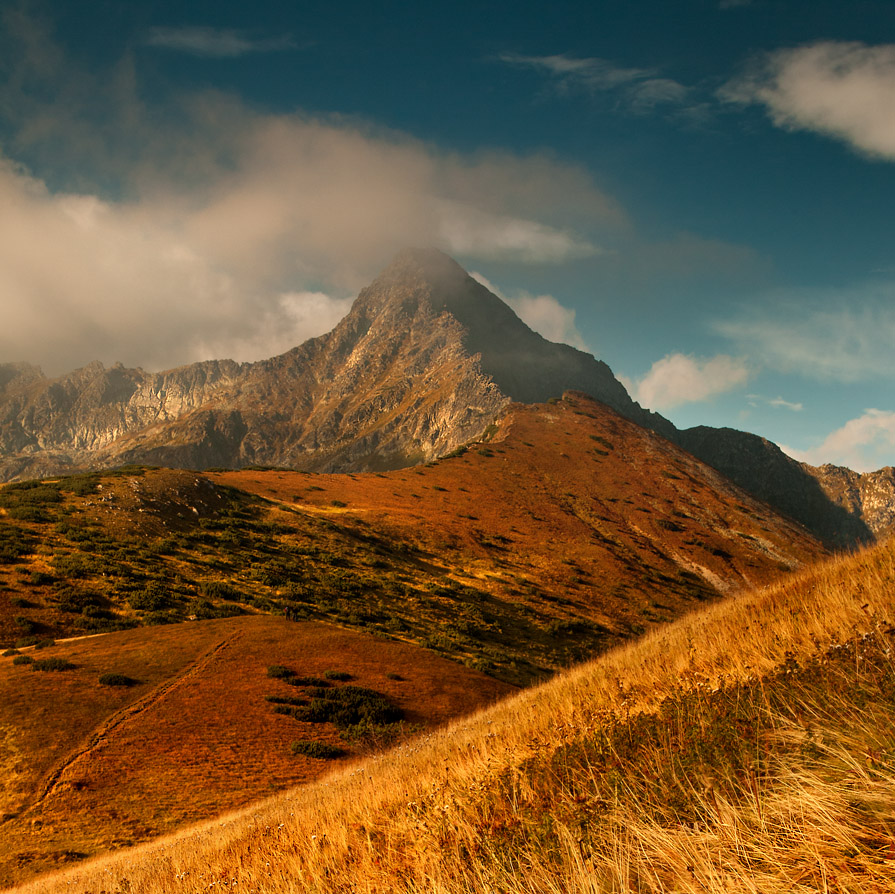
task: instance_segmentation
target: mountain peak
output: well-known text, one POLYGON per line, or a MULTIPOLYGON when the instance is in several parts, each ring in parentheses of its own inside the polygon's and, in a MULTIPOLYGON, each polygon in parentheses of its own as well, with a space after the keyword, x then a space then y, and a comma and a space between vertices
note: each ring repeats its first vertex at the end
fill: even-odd
POLYGON ((452 282, 463 282, 469 275, 453 258, 433 247, 409 247, 400 251, 379 275, 376 280, 424 280, 433 284, 448 285, 452 282))

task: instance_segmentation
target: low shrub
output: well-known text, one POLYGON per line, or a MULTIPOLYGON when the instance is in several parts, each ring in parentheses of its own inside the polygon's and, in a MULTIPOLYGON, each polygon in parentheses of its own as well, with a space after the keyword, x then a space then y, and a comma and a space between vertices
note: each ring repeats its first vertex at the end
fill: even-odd
POLYGON ((2 652, 2 657, 8 657, 18 655, 20 654, 19 650, 14 648, 9 648, 2 652))
POLYGON ((53 672, 59 672, 74 669, 75 665, 64 659, 55 657, 33 660, 31 663, 31 669, 36 671, 53 672))
POLYGON ((24 665, 33 663, 33 659, 31 656, 19 654, 13 658, 13 665, 24 665))
POLYGON ((310 740, 299 740, 291 742, 290 750, 293 755, 301 755, 313 758, 325 760, 334 759, 344 755, 344 750, 326 743, 310 740))
POLYGON ((105 673, 98 678, 98 682, 102 685, 112 687, 132 687, 140 682, 126 675, 118 673, 105 673))
POLYGON ((303 706, 307 704, 307 699, 298 697, 269 695, 265 696, 265 700, 275 705, 296 706, 303 706))
POLYGON ((272 665, 267 667, 267 676, 271 678, 282 679, 288 679, 294 677, 295 675, 294 671, 282 665, 272 665))
POLYGON ((36 632, 39 628, 39 624, 30 618, 23 616, 15 616, 13 620, 17 627, 19 627, 24 633, 29 634, 36 632))
POLYGON ((334 671, 330 670, 323 673, 326 680, 344 682, 353 679, 352 675, 350 673, 342 671, 334 671))
POLYGON ((156 612, 169 608, 171 604, 170 596, 166 587, 157 581, 151 581, 146 587, 129 595, 127 601, 134 610, 156 612))
POLYGON ((386 697, 376 691, 356 686, 347 686, 334 689, 314 688, 309 694, 311 699, 307 707, 297 708, 294 713, 297 719, 315 723, 329 722, 343 729, 362 723, 382 725, 396 722, 403 718, 403 711, 390 703, 386 697))
POLYGON ((245 600, 239 591, 227 582, 216 580, 209 580, 200 583, 200 593, 206 598, 219 600, 240 602, 245 600))
POLYGON ((325 679, 312 676, 293 676, 287 680, 292 686, 304 687, 309 687, 324 688, 330 686, 330 682, 325 679))

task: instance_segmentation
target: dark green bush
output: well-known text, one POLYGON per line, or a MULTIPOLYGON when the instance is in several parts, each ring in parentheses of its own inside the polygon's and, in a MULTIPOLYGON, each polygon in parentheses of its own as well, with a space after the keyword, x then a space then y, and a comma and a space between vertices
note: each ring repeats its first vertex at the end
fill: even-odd
POLYGON ((97 487, 99 481, 97 477, 93 476, 77 476, 65 479, 61 484, 62 489, 66 490, 78 496, 87 496, 96 493, 97 487))
POLYGON ((50 517, 42 507, 37 505, 25 504, 7 508, 7 515, 10 519, 36 523, 41 523, 49 521, 50 517))
POLYGON ((330 682, 325 679, 312 676, 300 676, 294 675, 286 681, 294 686, 301 687, 313 687, 322 688, 330 686, 330 682))
POLYGON ((295 675, 294 671, 282 665, 273 665, 267 667, 267 676, 272 678, 281 679, 288 679, 294 677, 295 675))
POLYGON ((53 565, 56 571, 60 576, 68 578, 83 578, 101 573, 103 569, 103 563, 94 557, 81 552, 77 552, 67 555, 60 555, 54 556, 53 565))
POLYGON ((166 587, 157 581, 151 581, 146 587, 128 596, 128 604, 136 610, 154 612, 166 609, 172 604, 166 587))
POLYGON ((267 695, 264 700, 276 705, 299 706, 303 706, 307 704, 307 699, 299 697, 278 696, 274 695, 267 695))
POLYGON ((18 655, 20 654, 19 650, 14 648, 9 648, 2 652, 2 657, 8 657, 18 655))
POLYGON ((334 671, 330 670, 323 673, 326 680, 344 682, 352 679, 353 678, 351 674, 343 671, 334 671))
POLYGON ((36 671, 55 672, 65 671, 73 669, 75 665, 65 659, 54 657, 34 660, 31 664, 31 669, 36 671))
POLYGON ((101 685, 113 687, 130 687, 138 685, 139 681, 120 673, 104 673, 97 679, 101 685))
POLYGON ((24 616, 15 616, 13 620, 16 625, 26 634, 31 634, 37 631, 40 626, 36 621, 24 616))
POLYGON ((200 583, 200 591, 202 595, 210 599, 241 602, 245 600, 241 593, 235 588, 227 582, 216 580, 209 580, 200 583))
POLYGON ((24 665, 33 663, 33 658, 28 655, 22 655, 20 654, 13 658, 13 665, 24 665))
POLYGON ((294 713, 297 719, 317 723, 330 722, 343 729, 361 723, 380 725, 393 723, 401 719, 403 715, 401 709, 391 704, 382 694, 372 690, 356 686, 346 686, 334 689, 315 688, 309 693, 311 700, 307 707, 297 708, 294 713))
POLYGON ((81 613, 89 606, 100 606, 104 603, 102 597, 96 593, 69 584, 61 583, 54 586, 54 597, 58 602, 57 607, 62 611, 72 613, 81 613))
POLYGON ((12 564, 33 551, 34 547, 34 538, 27 532, 16 526, 0 521, 0 564, 12 564))
POLYGON ((332 745, 317 741, 299 740, 291 742, 290 750, 293 755, 301 755, 313 758, 325 760, 338 758, 345 754, 344 750, 332 745))

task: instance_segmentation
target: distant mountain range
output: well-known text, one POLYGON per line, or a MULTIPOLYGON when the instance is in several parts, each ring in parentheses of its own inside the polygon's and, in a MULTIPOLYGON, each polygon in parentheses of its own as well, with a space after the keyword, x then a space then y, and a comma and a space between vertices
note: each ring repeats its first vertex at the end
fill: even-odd
POLYGON ((698 427, 685 430, 634 402, 606 364, 584 352, 545 340, 522 322, 508 306, 443 253, 431 249, 403 251, 371 285, 361 291, 348 315, 330 332, 276 357, 255 363, 202 362, 159 373, 95 363, 53 380, 29 364, 0 364, 0 481, 136 463, 189 468, 275 466, 314 471, 382 471, 437 459, 482 434, 513 402, 537 404, 572 390, 587 393, 630 420, 667 438, 724 474, 748 492, 796 520, 830 546, 846 547, 871 540, 895 528, 895 470, 889 468, 863 475, 834 466, 813 467, 796 462, 762 437, 733 430, 698 427))

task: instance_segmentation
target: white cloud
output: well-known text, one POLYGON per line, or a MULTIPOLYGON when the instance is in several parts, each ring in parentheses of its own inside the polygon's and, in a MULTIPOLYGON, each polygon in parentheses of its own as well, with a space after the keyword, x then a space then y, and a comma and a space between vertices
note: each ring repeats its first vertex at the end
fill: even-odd
POLYGON ((437 203, 438 229, 439 240, 449 252, 463 255, 499 259, 522 260, 529 262, 557 262, 578 257, 585 257, 602 253, 601 249, 571 232, 558 230, 535 221, 522 219, 508 215, 492 213, 452 201, 444 200, 437 203))
POLYGON ((591 57, 579 58, 564 54, 533 56, 506 52, 498 57, 501 62, 542 72, 552 79, 557 90, 564 92, 575 90, 584 90, 588 92, 612 92, 618 94, 632 112, 648 112, 660 105, 676 105, 686 102, 691 90, 676 81, 662 77, 655 69, 629 68, 620 67, 605 59, 591 57))
POLYGON ((868 46, 862 43, 825 41, 796 48, 776 51, 763 58, 749 74, 726 85, 721 92, 722 98, 740 103, 758 103, 765 106, 775 124, 789 129, 809 130, 839 139, 866 154, 891 160, 895 158, 895 44, 868 46))
POLYGON ((230 99, 209 95, 189 99, 189 126, 158 122, 136 102, 126 102, 115 125, 130 121, 129 144, 96 144, 64 110, 46 109, 43 143, 110 159, 105 173, 118 180, 117 199, 104 198, 95 187, 60 193, 0 155, 0 293, 5 321, 0 330, 0 359, 33 361, 56 373, 96 359, 157 368, 217 355, 256 360, 326 331, 347 308, 346 301, 404 246, 432 244, 468 259, 495 259, 518 263, 559 262, 601 251, 587 233, 609 234, 627 225, 623 214, 580 169, 539 157, 486 152, 473 156, 445 153, 401 134, 374 132, 355 123, 258 114, 230 99), (295 314, 295 308, 312 307, 314 312, 295 314))
POLYGON ((790 402, 779 396, 768 401, 769 406, 776 408, 784 409, 795 412, 800 412, 804 409, 804 405, 800 402, 790 402))
POLYGON ((895 373, 895 305, 895 283, 880 283, 846 290, 811 290, 795 291, 770 296, 766 309, 757 309, 736 319, 716 322, 711 325, 715 331, 732 340, 739 350, 766 366, 784 372, 794 372, 818 380, 856 382, 891 378, 895 373))
POLYGON ((199 56, 214 58, 235 58, 252 53, 277 51, 294 48, 296 44, 289 34, 273 38, 254 38, 239 30, 197 26, 193 27, 182 26, 180 27, 156 27, 149 30, 145 41, 147 45, 173 50, 199 56))
POLYGON ((750 369, 742 359, 721 355, 706 359, 701 359, 679 353, 669 355, 654 363, 648 373, 638 381, 628 380, 624 383, 635 399, 645 407, 659 411, 671 409, 682 404, 705 401, 746 383, 750 376, 750 369))
POLYGON ((882 467, 895 464, 895 412, 872 409, 866 409, 863 415, 849 421, 826 437, 819 446, 805 450, 799 450, 781 445, 782 450, 797 460, 814 465, 829 463, 846 466, 860 472, 872 471, 882 467))
POLYGON ((532 329, 550 341, 566 344, 587 352, 591 352, 577 328, 575 321, 576 313, 574 309, 565 307, 552 295, 533 295, 523 290, 509 297, 481 274, 476 272, 470 272, 471 276, 511 306, 520 319, 532 329))

